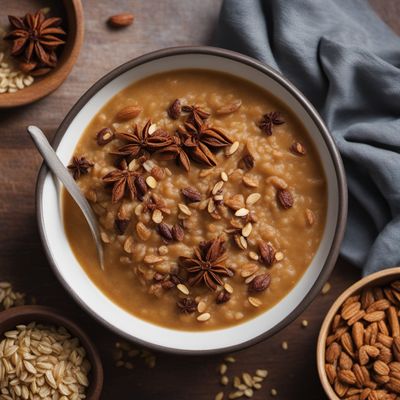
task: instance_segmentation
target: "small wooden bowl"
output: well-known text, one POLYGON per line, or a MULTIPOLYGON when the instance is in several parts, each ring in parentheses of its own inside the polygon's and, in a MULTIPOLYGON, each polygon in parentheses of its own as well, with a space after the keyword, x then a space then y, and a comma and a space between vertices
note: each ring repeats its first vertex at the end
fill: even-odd
POLYGON ((85 332, 72 321, 62 316, 60 312, 49 307, 36 306, 21 306, 13 308, 0 312, 0 338, 4 332, 15 328, 19 324, 27 324, 31 322, 36 322, 48 325, 61 326, 65 327, 71 334, 79 339, 80 343, 86 351, 88 360, 91 364, 91 370, 89 374, 89 386, 86 393, 86 400, 98 400, 101 394, 103 383, 103 369, 101 360, 97 350, 85 332))
POLYGON ((333 304, 327 314, 322 324, 319 335, 317 345, 317 365, 319 377, 322 385, 327 396, 330 400, 341 400, 334 391, 328 380, 325 370, 325 347, 326 341, 331 324, 334 317, 346 299, 367 287, 379 286, 400 278, 400 267, 396 267, 394 268, 386 269, 367 276, 357 282, 344 291, 333 304))
POLYGON ((0 94, 0 108, 9 108, 29 104, 38 100, 48 95, 60 86, 67 77, 76 61, 82 45, 84 32, 84 22, 82 5, 80 0, 63 0, 67 24, 67 29, 66 42, 62 49, 61 55, 56 68, 44 76, 39 78, 30 86, 12 93, 8 93, 0 94))

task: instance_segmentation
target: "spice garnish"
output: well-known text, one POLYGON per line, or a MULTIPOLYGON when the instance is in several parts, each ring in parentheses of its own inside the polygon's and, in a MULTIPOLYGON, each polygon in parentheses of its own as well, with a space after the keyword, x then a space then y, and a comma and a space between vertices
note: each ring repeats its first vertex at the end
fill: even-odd
POLYGON ((87 174, 89 170, 94 164, 86 159, 85 157, 81 156, 74 156, 72 160, 70 165, 68 165, 68 169, 70 170, 72 174, 74 179, 77 180, 83 175, 87 174))
POLYGON ((3 39, 11 41, 11 55, 19 58, 25 64, 29 64, 32 75, 35 72, 40 75, 48 72, 52 68, 56 66, 58 60, 55 49, 66 42, 57 36, 67 34, 60 26, 62 19, 53 17, 47 19, 42 12, 39 11, 33 14, 27 13, 24 17, 10 16, 8 18, 11 25, 11 31, 3 39))
POLYGON ((193 123, 197 123, 201 124, 204 121, 209 118, 210 114, 202 109, 198 106, 193 105, 191 106, 186 105, 181 107, 182 111, 189 114, 187 121, 193 123))
POLYGON ((194 255, 192 258, 188 257, 180 257, 179 263, 181 267, 185 268, 187 272, 191 275, 188 280, 189 285, 193 286, 204 282, 211 290, 216 290, 218 285, 223 287, 224 283, 221 278, 223 276, 233 277, 233 272, 223 265, 227 258, 224 240, 220 237, 206 242, 200 243, 199 248, 194 249, 194 255))
POLYGON ((127 164, 125 160, 122 161, 120 169, 113 170, 102 178, 105 183, 109 183, 113 185, 112 194, 112 202, 116 203, 121 200, 124 196, 126 192, 128 192, 132 200, 138 196, 138 189, 142 192, 148 186, 144 185, 144 186, 140 184, 140 174, 135 171, 129 171, 127 164))
POLYGON ((163 160, 168 160, 175 159, 178 165, 181 165, 186 171, 190 171, 190 161, 185 149, 181 135, 180 135, 178 131, 178 136, 172 136, 172 143, 168 146, 157 151, 157 154, 160 155, 163 160))
POLYGON ((177 305, 180 311, 183 313, 189 314, 195 312, 197 309, 197 303, 194 299, 190 298, 184 298, 177 302, 177 305))
POLYGON ((171 119, 176 120, 178 119, 181 113, 181 103, 179 99, 175 99, 170 105, 167 110, 168 115, 171 119))
POLYGON ((138 158, 148 152, 153 152, 173 144, 173 138, 165 131, 161 129, 157 129, 153 134, 149 135, 149 129, 151 125, 150 119, 145 125, 141 131, 136 124, 132 133, 122 132, 117 132, 115 137, 129 143, 118 148, 117 151, 110 153, 112 154, 131 158, 132 159, 138 158))
POLYGON ((285 122, 283 118, 282 117, 280 112, 271 112, 263 115, 262 119, 259 121, 258 126, 267 136, 271 136, 272 134, 274 124, 275 125, 280 125, 284 123, 285 122))

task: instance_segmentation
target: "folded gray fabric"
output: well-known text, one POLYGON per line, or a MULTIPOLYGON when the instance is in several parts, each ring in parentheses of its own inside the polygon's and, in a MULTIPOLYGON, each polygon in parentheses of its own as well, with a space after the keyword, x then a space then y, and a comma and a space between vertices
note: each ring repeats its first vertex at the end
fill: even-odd
POLYGON ((255 57, 278 70, 299 88, 320 112, 332 134, 342 155, 347 173, 349 190, 349 217, 341 254, 363 269, 365 275, 383 268, 400 265, 400 39, 379 18, 369 7, 367 0, 225 0, 221 12, 216 41, 218 46, 228 48, 255 57))

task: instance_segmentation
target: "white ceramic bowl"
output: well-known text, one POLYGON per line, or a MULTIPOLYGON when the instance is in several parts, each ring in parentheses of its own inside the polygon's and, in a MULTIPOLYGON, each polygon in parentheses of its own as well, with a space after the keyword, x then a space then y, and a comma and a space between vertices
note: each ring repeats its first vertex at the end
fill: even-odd
POLYGON ((295 287, 276 305, 256 318, 226 329, 198 332, 179 331, 158 326, 135 317, 121 308, 104 295, 89 278, 76 259, 70 247, 64 230, 60 205, 60 188, 46 168, 42 167, 38 180, 37 191, 37 210, 40 232, 49 260, 62 284, 85 309, 108 327, 129 339, 160 350, 185 353, 204 353, 230 351, 252 344, 275 333, 299 315, 320 290, 336 261, 344 229, 347 207, 347 194, 342 162, 332 139, 318 114, 301 93, 279 74, 267 66, 240 54, 208 47, 192 47, 166 49, 146 55, 122 65, 101 79, 85 93, 68 114, 58 130, 53 145, 63 163, 68 164, 77 142, 92 118, 104 104, 120 91, 136 81, 157 73, 184 68, 201 68, 228 73, 250 81, 270 92, 287 104, 303 123, 318 150, 327 181, 328 199, 327 220, 320 246, 311 264, 295 287))

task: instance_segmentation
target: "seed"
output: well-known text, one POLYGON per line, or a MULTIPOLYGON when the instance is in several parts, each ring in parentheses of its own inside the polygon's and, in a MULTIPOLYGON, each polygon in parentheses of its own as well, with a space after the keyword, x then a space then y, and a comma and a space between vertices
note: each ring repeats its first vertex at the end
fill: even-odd
POLYGON ((224 360, 227 362, 231 363, 235 363, 236 359, 235 358, 231 356, 226 356, 224 360))
POLYGON ((252 387, 253 383, 251 376, 249 373, 243 373, 242 376, 242 378, 244 382, 248 387, 252 387))
POLYGON ((100 236, 101 236, 102 241, 105 243, 110 243, 110 239, 106 232, 101 232, 100 236))
POLYGON ((221 381, 220 381, 222 385, 226 386, 229 382, 229 378, 225 375, 221 377, 221 381))
POLYGON ((254 393, 252 389, 250 388, 246 389, 244 392, 245 396, 249 398, 253 396, 254 393))
POLYGON ((191 210, 184 204, 180 203, 178 203, 178 207, 180 211, 184 214, 188 216, 191 216, 192 214, 191 210))
POLYGON ((306 154, 306 149, 302 143, 298 142, 294 142, 290 147, 290 150, 296 155, 302 156, 306 154))
POLYGON ((234 239, 236 243, 240 249, 247 249, 247 239, 240 235, 235 235, 234 239))
POLYGON ((136 230, 137 234, 141 240, 145 241, 149 239, 151 235, 151 232, 142 222, 138 222, 136 226, 136 230))
POLYGON ((227 176, 226 172, 222 171, 221 173, 221 177, 222 181, 227 182, 228 180, 228 174, 227 176))
POLYGON ((240 386, 241 382, 240 378, 236 376, 235 376, 233 380, 233 385, 236 389, 237 388, 240 386))
POLYGON ((152 218, 153 222, 157 224, 161 223, 163 219, 163 215, 161 211, 159 209, 155 209, 152 214, 152 218))
POLYGON ((183 293, 183 294, 188 295, 189 293, 189 289, 183 284, 178 284, 177 287, 177 289, 183 293))
POLYGON ((256 272, 257 272, 259 268, 257 264, 253 263, 247 263, 243 265, 240 273, 241 277, 246 278, 252 275, 256 272))
POLYGON ((283 340, 281 347, 282 345, 282 349, 284 350, 288 350, 288 342, 284 341, 283 340))
POLYGON ((246 200, 246 205, 249 206, 253 205, 261 198, 261 194, 256 192, 249 195, 246 200))
POLYGON ((234 215, 238 217, 242 217, 247 215, 249 214, 249 210, 245 208, 241 208, 237 210, 234 215))
POLYGON ((315 220, 315 215, 312 210, 311 210, 307 208, 305 214, 306 212, 306 219, 309 226, 312 226, 314 224, 315 220))
POLYGON ((304 327, 307 327, 308 325, 308 321, 306 320, 302 320, 301 324, 303 328, 304 327))
POLYGON ((216 209, 215 203, 213 199, 211 198, 210 198, 208 203, 207 210, 211 215, 216 209))
POLYGON ((277 396, 278 393, 276 389, 271 389, 271 395, 273 396, 277 396))
POLYGON ((197 309, 199 313, 204 313, 207 307, 207 305, 204 301, 200 301, 197 306, 197 309))
POLYGON ((242 397, 244 393, 242 392, 244 391, 237 391, 229 394, 229 399, 236 399, 242 397))
POLYGON ((277 252, 275 255, 275 259, 278 261, 279 261, 283 260, 284 256, 285 255, 281 252, 277 252))
POLYGON ((254 297, 248 297, 248 300, 251 305, 257 308, 258 307, 261 305, 262 305, 262 301, 254 297))
POLYGON ((329 292, 331 288, 331 284, 328 282, 326 282, 323 287, 321 291, 322 294, 325 295, 329 292))
POLYGON ((253 178, 248 175, 244 175, 242 179, 243 184, 249 187, 254 188, 259 186, 257 181, 253 178))
POLYGON ((242 229, 242 236, 247 237, 249 236, 252 230, 252 226, 251 222, 248 222, 242 229))
POLYGON ((230 284, 226 283, 224 284, 224 288, 228 293, 232 294, 234 290, 233 291, 233 287, 230 284))
POLYGON ((248 255, 249 255, 249 258, 255 261, 257 261, 259 258, 258 254, 253 251, 250 251, 248 255))
POLYGON ((197 318, 198 321, 200 322, 204 322, 210 319, 211 316, 210 313, 202 313, 204 314, 200 314, 197 318))
POLYGON ((224 396, 224 393, 222 392, 218 392, 214 399, 215 400, 223 400, 224 396))
POLYGON ((225 375, 225 372, 226 374, 228 368, 226 364, 221 364, 219 368, 219 372, 221 375, 225 375))
POLYGON ((257 369, 256 372, 256 374, 258 377, 265 378, 268 376, 268 371, 264 369, 257 369))
POLYGON ((129 253, 133 253, 132 252, 134 248, 134 241, 132 236, 129 236, 125 241, 123 247, 125 252, 129 253))
POLYGON ((224 184, 224 181, 220 180, 222 181, 218 181, 214 186, 212 190, 212 194, 215 195, 221 190, 224 184))
POLYGON ((239 142, 237 141, 235 141, 225 152, 226 156, 229 156, 233 154, 238 150, 239 146, 239 142))
POLYGON ((154 255, 146 255, 144 258, 144 262, 148 264, 153 264, 158 263, 164 260, 163 257, 161 257, 154 255))
POLYGON ((151 188, 154 189, 157 187, 157 183, 156 179, 152 176, 151 175, 147 177, 146 180, 147 185, 151 188))
MULTIPOLYGON (((262 387, 263 386, 259 383, 254 383, 253 387, 257 390, 261 389, 262 387)), ((254 378, 253 379, 254 381, 254 378)))

